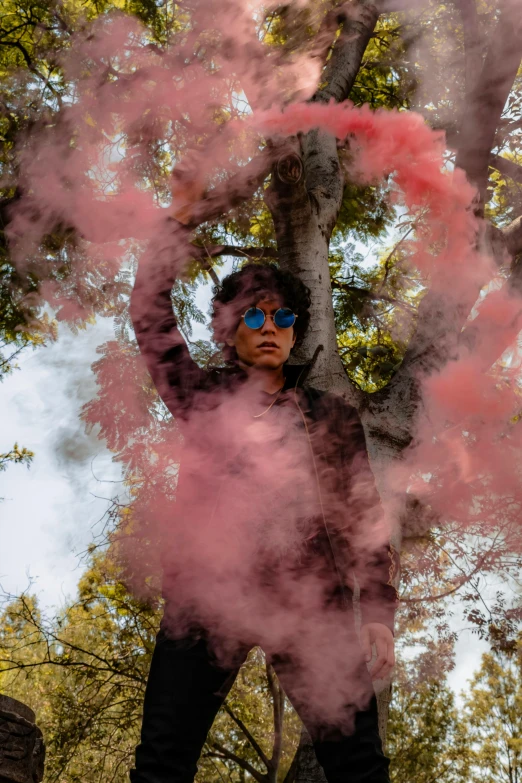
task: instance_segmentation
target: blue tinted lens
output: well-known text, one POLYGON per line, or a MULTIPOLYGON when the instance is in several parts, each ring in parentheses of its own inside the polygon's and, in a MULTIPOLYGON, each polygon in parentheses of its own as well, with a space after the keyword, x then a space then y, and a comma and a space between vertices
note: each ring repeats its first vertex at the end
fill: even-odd
POLYGON ((265 320, 265 316, 264 312, 260 309, 256 307, 250 307, 246 312, 244 316, 244 321, 247 327, 254 329, 260 329, 263 325, 265 320))
POLYGON ((286 308, 279 308, 275 314, 274 319, 276 325, 280 328, 288 328, 294 325, 296 318, 294 313, 290 309, 286 308))

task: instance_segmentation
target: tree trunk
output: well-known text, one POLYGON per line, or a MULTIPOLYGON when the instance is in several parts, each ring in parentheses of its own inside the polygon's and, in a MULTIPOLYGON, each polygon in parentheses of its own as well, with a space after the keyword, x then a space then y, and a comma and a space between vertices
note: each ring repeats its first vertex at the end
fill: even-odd
POLYGON ((298 754, 297 769, 295 783, 327 783, 323 770, 316 758, 311 738, 305 728, 303 727, 298 748, 296 752, 298 754))
POLYGON ((271 184, 266 193, 265 198, 273 218, 278 246, 278 255, 281 266, 295 273, 314 293, 311 311, 311 325, 304 343, 294 357, 296 362, 309 361, 317 350, 319 350, 309 381, 320 388, 339 392, 348 390, 346 376, 338 353, 328 259, 330 237, 336 221, 342 201, 343 183, 335 139, 323 133, 313 131, 298 139, 291 139, 281 150, 281 156, 273 167, 271 184))

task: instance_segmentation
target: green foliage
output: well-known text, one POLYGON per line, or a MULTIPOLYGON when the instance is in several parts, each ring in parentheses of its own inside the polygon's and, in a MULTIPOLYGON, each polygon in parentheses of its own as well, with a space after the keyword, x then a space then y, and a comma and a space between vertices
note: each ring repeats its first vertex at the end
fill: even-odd
POLYGON ((216 783, 224 777, 236 783, 242 782, 248 765, 262 774, 266 774, 266 768, 245 731, 251 735, 268 758, 272 758, 274 746, 274 701, 280 701, 284 706, 282 728, 282 743, 281 756, 274 781, 283 783, 290 767, 298 744, 301 727, 300 720, 280 689, 273 670, 267 669, 264 657, 259 648, 254 648, 240 672, 223 708, 219 713, 210 732, 201 758, 197 780, 201 783, 216 783), (232 754, 244 761, 244 766, 230 758, 232 754))
POLYGON ((410 688, 405 682, 394 687, 388 726, 387 751, 391 760, 391 783, 431 783, 436 780, 445 783, 467 783, 469 767, 469 742, 466 732, 466 728, 457 712, 453 693, 442 680, 426 680, 415 688, 410 688))
POLYGON ((35 347, 43 345, 47 339, 53 339, 56 335, 56 321, 50 318, 48 314, 30 305, 30 294, 34 293, 36 286, 29 284, 22 289, 19 284, 20 277, 2 250, 1 233, 0 234, 0 381, 16 367, 16 360, 23 349, 30 346, 35 347))
POLYGON ((24 595, 7 605, 0 622, 0 678, 2 690, 34 707, 45 736, 48 750, 46 774, 49 780, 86 781, 125 780, 137 740, 144 690, 158 619, 158 606, 143 604, 132 598, 118 579, 114 566, 105 557, 95 556, 90 567, 80 581, 78 599, 51 621, 42 616, 33 598, 24 595))
MULTIPOLYGON (((51 621, 42 615, 35 599, 27 595, 10 600, 0 617, 0 686, 3 692, 21 700, 34 709, 47 742, 46 781, 101 783, 107 780, 123 783, 127 778, 139 732, 145 684, 161 609, 159 602, 141 602, 130 596, 121 578, 119 567, 104 555, 92 551, 89 568, 80 581, 77 599, 51 621)), ((519 783, 522 751, 521 716, 522 682, 519 647, 509 652, 484 655, 481 668, 474 677, 460 713, 445 680, 428 672, 417 681, 410 678, 410 665, 402 661, 391 703, 387 737, 387 752, 391 759, 391 783, 494 783, 519 783)), ((251 768, 264 777, 266 770, 255 745, 270 759, 274 749, 274 700, 284 704, 281 757, 274 780, 284 783, 301 733, 299 719, 283 696, 259 649, 253 649, 211 730, 200 760, 197 783, 246 782, 251 768)))
POLYGON ((357 105, 368 104, 374 108, 384 107, 393 108, 409 108, 409 97, 415 85, 411 77, 407 57, 408 43, 397 14, 381 15, 373 36, 366 50, 363 61, 350 96, 351 100, 357 105))
POLYGON ((502 651, 497 650, 483 656, 481 667, 472 678, 469 694, 465 694, 464 713, 469 729, 470 742, 473 749, 472 758, 472 773, 469 779, 474 783, 519 783, 522 779, 522 641, 519 637, 518 644, 513 648, 502 651))
MULTIPOLYGON (((89 567, 80 580, 77 599, 68 605, 53 620, 43 616, 34 597, 23 595, 8 602, 0 616, 0 687, 2 692, 21 700, 34 709, 47 744, 46 780, 73 783, 105 783, 108 779, 120 783, 127 780, 139 734, 145 686, 161 610, 160 601, 140 602, 128 592, 116 562, 92 549, 89 567)), ((243 782, 245 769, 229 755, 234 755, 262 773, 266 771, 249 735, 271 759, 274 742, 273 695, 281 702, 285 701, 273 674, 267 671, 262 653, 256 648, 251 654, 215 723, 205 746, 197 779, 203 783, 217 783, 224 776, 233 781, 243 782)), ((299 736, 300 722, 286 701, 281 758, 277 768, 277 781, 282 781, 290 765, 299 736)))
POLYGON ((415 326, 417 308, 423 292, 419 279, 411 269, 396 247, 391 252, 381 253, 377 263, 367 263, 354 244, 348 244, 330 258, 330 265, 338 339, 339 351, 348 376, 353 383, 365 391, 374 392, 385 386, 399 367, 410 336, 415 326))

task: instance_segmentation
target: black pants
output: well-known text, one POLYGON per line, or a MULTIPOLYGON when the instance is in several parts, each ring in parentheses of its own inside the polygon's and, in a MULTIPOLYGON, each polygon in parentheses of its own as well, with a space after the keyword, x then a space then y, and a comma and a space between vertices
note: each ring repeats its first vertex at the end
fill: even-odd
MULTIPOLYGON (((203 639, 171 640, 160 630, 154 652, 145 697, 141 742, 136 751, 136 768, 131 771, 131 783, 192 783, 197 770, 197 763, 209 730, 217 713, 234 681, 240 667, 225 670, 216 664, 203 639)), ((384 756, 378 730, 377 705, 374 697, 367 710, 356 714, 354 732, 349 735, 338 732, 336 737, 328 739, 322 728, 309 725, 306 720, 306 705, 299 705, 293 697, 287 664, 279 668, 275 659, 273 665, 288 696, 305 722, 314 742, 315 752, 329 783, 389 783, 388 759, 384 756)))

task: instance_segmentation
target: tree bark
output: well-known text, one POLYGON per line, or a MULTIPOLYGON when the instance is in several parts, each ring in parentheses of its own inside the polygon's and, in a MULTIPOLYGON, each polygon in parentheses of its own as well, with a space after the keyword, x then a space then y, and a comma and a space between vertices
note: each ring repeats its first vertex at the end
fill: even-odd
POLYGON ((310 361, 316 349, 321 348, 309 379, 320 388, 346 392, 346 376, 338 353, 328 259, 330 237, 341 205, 343 184, 335 139, 317 131, 313 131, 300 139, 293 140, 293 151, 286 149, 273 169, 271 183, 264 197, 273 217, 277 240, 279 264, 296 274, 314 293, 311 311, 311 325, 305 341, 294 357, 296 362, 310 361), (295 169, 295 182, 285 172, 293 165, 295 169))
POLYGON ((295 783, 327 783, 323 770, 316 757, 311 739, 307 731, 303 728, 301 733, 300 742, 297 751, 297 770, 295 779, 295 783))

